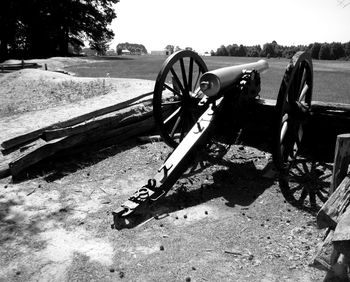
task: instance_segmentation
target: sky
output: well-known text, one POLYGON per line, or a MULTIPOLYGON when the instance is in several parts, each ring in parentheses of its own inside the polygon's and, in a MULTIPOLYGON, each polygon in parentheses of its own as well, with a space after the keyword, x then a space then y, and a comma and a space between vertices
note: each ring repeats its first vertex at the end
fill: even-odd
POLYGON ((125 42, 143 44, 149 52, 153 50, 163 50, 168 44, 182 48, 190 47, 200 53, 214 51, 222 45, 237 44, 242 44, 247 46, 259 44, 261 45, 274 40, 281 45, 307 45, 314 42, 350 42, 350 4, 350 0, 217 0, 213 1, 201 0, 121 0, 115 7, 117 18, 112 22, 111 29, 115 32, 115 37, 110 46, 113 50, 118 43, 125 42))

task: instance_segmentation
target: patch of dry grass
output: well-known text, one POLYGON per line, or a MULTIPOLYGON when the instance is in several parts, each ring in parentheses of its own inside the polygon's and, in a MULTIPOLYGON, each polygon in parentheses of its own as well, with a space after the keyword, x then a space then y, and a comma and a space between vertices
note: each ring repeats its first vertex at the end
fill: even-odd
POLYGON ((0 79, 0 117, 10 116, 16 114, 67 104, 96 96, 104 95, 115 90, 113 85, 103 78, 95 79, 80 79, 56 73, 48 75, 46 71, 44 76, 28 75, 28 70, 24 70, 19 72, 10 74, 0 79))

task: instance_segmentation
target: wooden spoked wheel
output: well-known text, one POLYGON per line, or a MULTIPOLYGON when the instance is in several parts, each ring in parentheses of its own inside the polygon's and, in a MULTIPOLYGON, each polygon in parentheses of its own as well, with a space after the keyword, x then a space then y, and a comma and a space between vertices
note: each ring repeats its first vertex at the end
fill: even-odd
MULTIPOLYGON (((306 185, 305 178, 311 181, 311 174, 315 166, 307 165, 306 160, 300 160, 299 155, 302 144, 304 132, 304 125, 308 118, 310 113, 311 107, 313 83, 313 69, 311 57, 307 52, 297 52, 291 60, 284 75, 277 99, 276 110, 276 118, 274 150, 273 155, 275 165, 280 172, 280 187, 282 192, 287 200, 300 205, 304 205, 307 200, 312 206, 316 206, 316 196, 322 201, 326 200, 326 195, 317 190, 317 184, 312 190, 310 185, 306 185), (304 185, 297 185, 297 189, 291 182, 297 179, 301 180, 301 174, 305 176, 303 181, 304 185), (301 161, 304 165, 299 165, 301 161), (295 177, 298 173, 299 177, 295 177)), ((314 173, 312 177, 316 177, 314 173)))
POLYGON ((154 117, 162 137, 169 146, 176 147, 195 123, 198 118, 206 108, 198 105, 203 95, 199 88, 199 80, 201 75, 207 71, 207 67, 203 60, 197 53, 187 50, 183 50, 173 54, 166 59, 157 77, 154 90, 153 103, 153 107, 154 117))

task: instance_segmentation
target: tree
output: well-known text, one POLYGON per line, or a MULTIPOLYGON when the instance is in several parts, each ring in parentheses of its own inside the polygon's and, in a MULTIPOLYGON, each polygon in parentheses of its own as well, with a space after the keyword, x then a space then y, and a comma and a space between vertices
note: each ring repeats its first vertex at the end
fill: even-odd
MULTIPOLYGON (((237 56, 238 49, 238 45, 236 44, 231 44, 233 45, 228 45, 226 48, 227 53, 229 53, 226 55, 231 56, 237 56)), ((225 53, 224 49, 223 52, 225 53)))
POLYGON ((323 43, 320 48, 319 57, 319 59, 323 60, 327 60, 331 59, 331 53, 329 44, 325 43, 323 43))
POLYGON ((344 53, 346 54, 344 54, 346 58, 350 58, 350 41, 346 43, 344 45, 343 43, 344 53))
POLYGON ((216 55, 219 56, 228 56, 229 54, 225 46, 223 45, 221 45, 220 48, 217 49, 216 55))
POLYGON ((174 45, 168 45, 165 47, 165 51, 166 50, 170 53, 168 54, 173 54, 174 52, 174 45))
POLYGON ((108 40, 106 39, 107 40, 103 40, 96 42, 98 41, 90 41, 89 46, 90 44, 90 49, 94 50, 98 53, 96 54, 101 56, 104 55, 105 55, 107 51, 109 48, 108 40))
POLYGON ((341 43, 337 42, 332 42, 330 46, 331 58, 333 59, 337 59, 341 58, 345 56, 345 51, 341 43))
POLYGON ((275 49, 273 44, 271 43, 267 43, 263 45, 263 48, 261 54, 264 57, 274 57, 275 55, 275 49))
MULTIPOLYGON (((121 50, 119 52, 120 55, 122 52, 122 50, 129 50, 131 53, 136 54, 147 54, 147 50, 144 45, 135 43, 130 43, 126 42, 124 43, 119 43, 117 46, 117 50, 121 50)), ((117 52, 118 54, 118 51, 117 52)))
POLYGON ((319 59, 319 55, 321 47, 321 44, 316 42, 312 45, 311 50, 311 57, 314 59, 319 59))
POLYGON ((237 52, 237 54, 236 55, 241 57, 245 57, 247 52, 246 47, 241 44, 238 49, 237 52))
POLYGON ((113 5, 120 1, 118 0, 90 0, 86 1, 68 0, 3 0, 0 15, 0 57, 4 58, 14 54, 15 55, 22 51, 22 56, 29 57, 43 57, 55 55, 68 55, 69 45, 73 45, 76 49, 84 45, 83 42, 86 40, 92 43, 92 47, 101 47, 102 43, 110 41, 114 35, 113 31, 108 28, 108 26, 116 16, 113 5))

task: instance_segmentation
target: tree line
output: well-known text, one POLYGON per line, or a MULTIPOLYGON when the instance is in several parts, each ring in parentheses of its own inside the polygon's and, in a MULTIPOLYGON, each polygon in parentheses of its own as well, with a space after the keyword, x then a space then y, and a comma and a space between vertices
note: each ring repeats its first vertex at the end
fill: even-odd
POLYGON ((350 41, 346 43, 333 42, 331 43, 320 43, 316 42, 308 45, 286 46, 279 45, 276 41, 271 41, 273 42, 264 44, 262 49, 260 45, 248 46, 233 44, 226 46, 222 45, 214 52, 212 49, 211 54, 213 56, 229 56, 252 57, 278 57, 291 58, 296 52, 301 51, 306 51, 310 52, 313 59, 332 60, 344 59, 345 60, 350 60, 350 41))
POLYGON ((0 61, 10 58, 37 58, 55 56, 66 56, 74 52, 78 53, 85 41, 89 43, 90 47, 98 52, 105 52, 108 48, 108 44, 114 35, 113 31, 107 27, 116 16, 113 5, 119 2, 119 0, 85 0, 85 1, 73 0, 2 0, 0 7, 0 61))
POLYGON ((147 50, 144 45, 135 43, 130 43, 127 42, 123 43, 119 43, 116 48, 118 56, 119 55, 121 55, 123 50, 127 50, 131 52, 131 54, 139 54, 139 55, 143 54, 147 54, 147 50))

